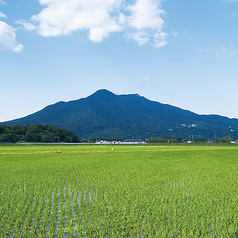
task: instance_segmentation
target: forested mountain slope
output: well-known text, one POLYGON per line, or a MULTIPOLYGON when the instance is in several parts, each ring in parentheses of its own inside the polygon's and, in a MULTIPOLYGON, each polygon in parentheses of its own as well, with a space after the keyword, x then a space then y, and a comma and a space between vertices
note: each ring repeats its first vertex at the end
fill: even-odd
POLYGON ((39 111, 28 116, 15 120, 4 122, 7 125, 21 124, 19 125, 36 124, 46 124, 67 129, 74 132, 80 137, 86 138, 93 136, 110 137, 143 138, 169 136, 177 137, 178 136, 185 138, 194 138, 198 137, 205 138, 214 138, 214 134, 218 138, 231 134, 234 137, 238 137, 238 119, 231 119, 217 115, 199 115, 187 110, 153 101, 147 99, 137 94, 123 95, 116 95, 108 90, 102 89, 87 97, 68 102, 60 102, 50 105, 39 111))

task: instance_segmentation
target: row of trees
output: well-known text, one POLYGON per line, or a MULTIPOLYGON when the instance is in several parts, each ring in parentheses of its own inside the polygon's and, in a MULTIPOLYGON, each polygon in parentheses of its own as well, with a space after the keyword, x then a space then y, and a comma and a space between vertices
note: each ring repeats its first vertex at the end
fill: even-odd
POLYGON ((46 143, 51 142, 61 142, 61 141, 74 143, 75 142, 79 142, 79 140, 76 134, 71 131, 61 128, 55 127, 48 125, 38 125, 32 124, 24 126, 19 125, 7 126, 3 124, 3 125, 0 126, 0 142, 11 142, 13 143, 21 141, 32 142, 42 142, 46 143))
POLYGON ((224 137, 219 140, 221 143, 231 143, 229 142, 234 141, 238 139, 238 138, 232 138, 232 137, 230 134, 228 137, 224 137))
MULTIPOLYGON (((175 138, 171 137, 163 137, 161 138, 151 138, 147 139, 147 143, 179 143, 188 141, 189 140, 184 140, 180 137, 175 138)), ((226 137, 221 138, 219 141, 216 142, 225 143, 231 143, 231 141, 234 141, 238 139, 238 138, 233 138, 230 136, 226 137)), ((196 138, 191 141, 198 143, 205 142, 209 141, 203 138, 196 138)))
POLYGON ((176 138, 164 136, 165 137, 159 138, 151 138, 147 139, 147 143, 180 143, 182 142, 182 138, 178 137, 176 138))
MULTIPOLYGON (((13 143, 21 141, 32 142, 41 142, 45 143, 52 142, 62 142, 60 141, 69 142, 80 142, 76 134, 71 131, 61 128, 55 127, 48 125, 38 125, 32 124, 24 126, 19 125, 7 126, 3 124, 0 127, 0 142, 11 142, 13 143)), ((147 143, 180 143, 185 141, 180 137, 175 138, 173 137, 165 137, 159 138, 151 138, 147 139, 147 143)), ((114 141, 124 141, 126 138, 111 138, 111 139, 104 137, 90 137, 89 142, 95 142, 99 140, 114 141)), ((218 141, 224 143, 229 143, 237 139, 230 137, 229 135, 228 137, 223 137, 218 141)), ((195 142, 206 142, 206 139, 197 138, 192 140, 195 142)))
POLYGON ((100 140, 107 141, 124 141, 125 139, 125 137, 117 138, 110 138, 110 139, 106 137, 90 137, 89 142, 95 143, 97 141, 102 141, 100 140))

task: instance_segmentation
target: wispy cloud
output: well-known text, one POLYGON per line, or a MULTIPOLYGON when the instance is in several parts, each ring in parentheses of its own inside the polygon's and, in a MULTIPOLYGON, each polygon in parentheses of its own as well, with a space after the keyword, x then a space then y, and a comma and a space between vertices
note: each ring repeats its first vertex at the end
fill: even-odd
POLYGON ((34 30, 37 28, 36 26, 31 23, 28 22, 24 20, 19 20, 15 21, 15 23, 23 26, 25 30, 29 31, 34 30))
POLYGON ((148 82, 152 80, 148 77, 143 79, 144 82, 148 82))
POLYGON ((2 0, 0 0, 0 4, 5 5, 7 4, 2 0))
POLYGON ((173 37, 177 37, 178 35, 178 33, 177 32, 173 32, 172 35, 173 37))
POLYGON ((7 18, 7 16, 0 11, 0 18, 7 18))
POLYGON ((158 48, 161 47, 166 46, 167 44, 167 40, 166 40, 168 35, 167 33, 161 32, 160 33, 156 33, 154 36, 155 40, 155 42, 154 46, 158 48))
POLYGON ((0 49, 3 50, 9 50, 17 53, 23 50, 23 45, 18 43, 16 39, 15 29, 11 27, 11 26, 6 23, 2 21, 0 21, 0 49))
POLYGON ((211 48, 203 49, 200 51, 206 53, 210 53, 218 55, 225 54, 237 55, 237 51, 234 45, 230 45, 231 46, 224 47, 220 47, 211 49, 211 48))
POLYGON ((141 46, 145 44, 149 41, 149 37, 148 33, 141 31, 137 31, 139 32, 129 33, 126 35, 129 39, 133 39, 135 41, 141 46))

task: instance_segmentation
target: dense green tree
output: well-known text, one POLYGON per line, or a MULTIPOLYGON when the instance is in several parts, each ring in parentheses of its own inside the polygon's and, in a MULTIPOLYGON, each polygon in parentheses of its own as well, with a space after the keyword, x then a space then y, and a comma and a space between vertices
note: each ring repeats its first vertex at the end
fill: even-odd
POLYGON ((18 135, 24 135, 26 133, 27 129, 26 127, 19 125, 13 125, 11 128, 11 132, 18 135))
POLYGON ((202 138, 196 138, 192 140, 195 142, 199 142, 200 143, 201 142, 205 142, 206 140, 202 138))
POLYGON ((120 137, 122 138, 111 138, 110 141, 124 141, 125 139, 125 137, 120 137))
POLYGON ((7 142, 14 143, 18 141, 19 140, 19 136, 15 134, 9 133, 7 134, 2 134, 0 138, 0 141, 3 142, 7 142))
POLYGON ((148 140, 147 138, 147 143, 159 143, 160 142, 159 138, 149 138, 148 140))
POLYGON ((56 135, 52 138, 54 142, 59 142, 60 140, 59 141, 59 136, 56 136, 56 135))
POLYGON ((172 137, 169 137, 165 136, 161 138, 151 138, 147 139, 147 143, 173 143, 177 142, 177 139, 176 139, 172 137))
POLYGON ((18 125, 13 125, 12 127, 4 125, 3 124, 0 128, 0 136, 1 134, 0 141, 3 142, 13 142, 13 143, 24 139, 24 141, 31 142, 57 142, 62 141, 75 142, 79 142, 78 138, 76 134, 68 130, 61 128, 57 128, 52 126, 46 125, 39 125, 31 124, 29 125, 24 126, 18 125))
POLYGON ((6 125, 3 124, 0 128, 0 135, 1 135, 5 132, 6 128, 6 125))
MULTIPOLYGON (((110 140, 106 137, 90 137, 89 141, 95 143, 97 141, 101 141, 101 140, 105 141, 109 141, 110 140)), ((114 140, 113 138, 111 141, 114 140)))
POLYGON ((234 140, 231 136, 230 134, 228 137, 224 137, 220 139, 220 142, 223 143, 229 143, 234 140))
POLYGON ((50 137, 47 135, 42 135, 41 140, 41 142, 46 143, 50 142, 50 137))
POLYGON ((176 139, 178 143, 181 143, 183 141, 181 137, 177 137, 176 139))

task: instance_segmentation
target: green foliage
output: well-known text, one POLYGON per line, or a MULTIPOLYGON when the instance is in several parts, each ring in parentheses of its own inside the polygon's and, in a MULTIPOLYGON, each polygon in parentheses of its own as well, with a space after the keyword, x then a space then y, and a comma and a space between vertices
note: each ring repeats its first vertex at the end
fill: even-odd
POLYGON ((6 124, 5 126, 4 124, 0 126, 0 135, 4 133, 6 129, 6 124))
MULTIPOLYGON (((170 137, 165 137, 167 136, 160 138, 151 138, 147 139, 147 143, 176 143, 178 142, 178 140, 174 138, 170 137)), ((179 141, 180 142, 181 142, 183 141, 179 141)))
POLYGON ((19 135, 25 135, 28 128, 29 128, 27 125, 27 127, 19 125, 13 125, 11 128, 12 133, 19 135))
POLYGON ((159 143, 160 141, 160 139, 158 138, 149 138, 148 140, 147 138, 147 143, 159 143))
POLYGON ((89 142, 94 143, 97 141, 102 141, 100 140, 106 141, 110 140, 106 137, 90 137, 89 142))
POLYGON ((109 142, 110 141, 124 141, 125 139, 125 137, 121 137, 119 138, 110 138, 109 142))
POLYGON ((220 139, 220 142, 223 143, 229 143, 234 140, 231 136, 230 134, 228 137, 224 137, 220 139))
POLYGON ((1 135, 0 140, 0 141, 5 142, 11 142, 15 143, 15 142, 19 141, 19 135, 13 134, 10 132, 7 134, 5 134, 5 133, 1 135))
POLYGON ((58 142, 62 141, 71 142, 78 142, 79 140, 76 134, 68 130, 61 128, 57 128, 52 126, 46 125, 39 125, 32 124, 24 126, 18 125, 9 126, 1 125, 0 130, 2 134, 0 134, 0 142, 10 142, 14 143, 23 140, 27 142, 42 142, 46 143, 51 142, 58 142))
POLYGON ((46 143, 50 142, 50 137, 49 136, 44 134, 41 138, 41 142, 46 143))
POLYGON ((195 142, 199 142, 197 143, 206 142, 206 140, 202 138, 196 138, 192 140, 195 142))
POLYGON ((100 145, 0 145, 0 192, 0 237, 125 237, 237 237, 238 225, 237 221, 238 215, 238 185, 237 181, 238 161, 237 156, 238 146, 224 145, 215 146, 193 145, 188 146, 176 145, 131 146, 113 145, 100 145))

